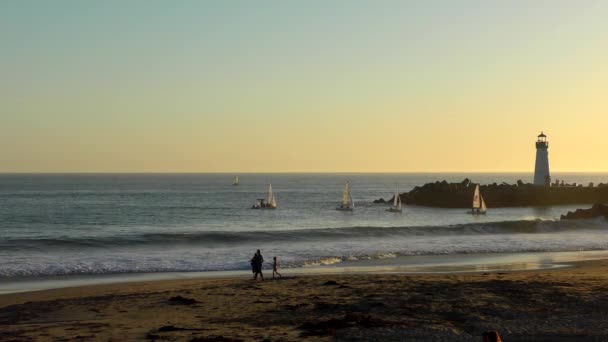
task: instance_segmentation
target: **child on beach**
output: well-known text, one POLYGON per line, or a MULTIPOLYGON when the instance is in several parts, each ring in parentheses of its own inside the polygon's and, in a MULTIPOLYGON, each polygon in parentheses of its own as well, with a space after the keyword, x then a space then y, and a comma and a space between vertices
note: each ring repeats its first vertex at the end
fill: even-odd
POLYGON ((275 272, 281 279, 282 275, 278 272, 278 261, 276 256, 274 256, 273 259, 273 270, 272 279, 275 279, 275 272))

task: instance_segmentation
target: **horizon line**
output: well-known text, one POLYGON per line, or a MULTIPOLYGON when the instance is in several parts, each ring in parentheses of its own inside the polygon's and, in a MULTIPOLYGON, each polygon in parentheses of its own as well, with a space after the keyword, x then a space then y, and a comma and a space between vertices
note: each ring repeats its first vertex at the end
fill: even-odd
MULTIPOLYGON (((0 175, 30 174, 121 174, 233 174, 231 175, 240 174, 464 174, 468 173, 475 174, 497 174, 501 173, 524 174, 534 174, 534 171, 51 171, 47 172, 29 171, 22 171, 10 172, 0 171, 0 175)), ((608 170, 604 171, 553 171, 552 174, 559 173, 608 173, 608 170)))

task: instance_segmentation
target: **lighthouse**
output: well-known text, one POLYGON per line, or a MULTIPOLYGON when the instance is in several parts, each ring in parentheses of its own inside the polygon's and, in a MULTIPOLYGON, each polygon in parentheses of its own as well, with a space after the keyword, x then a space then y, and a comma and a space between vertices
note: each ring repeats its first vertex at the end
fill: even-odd
POLYGON ((536 157, 534 177, 534 185, 541 186, 550 186, 551 179, 550 174, 549 168, 548 153, 548 143, 546 135, 542 131, 536 142, 536 157))

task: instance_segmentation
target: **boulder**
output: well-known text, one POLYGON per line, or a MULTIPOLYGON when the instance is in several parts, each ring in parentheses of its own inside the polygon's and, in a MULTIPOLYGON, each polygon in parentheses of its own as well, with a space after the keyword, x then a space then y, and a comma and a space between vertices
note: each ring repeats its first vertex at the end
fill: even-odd
POLYGON ((565 215, 561 215, 561 220, 572 219, 586 219, 598 217, 604 217, 608 218, 608 205, 599 203, 595 203, 591 208, 587 209, 578 209, 574 212, 569 212, 565 215))

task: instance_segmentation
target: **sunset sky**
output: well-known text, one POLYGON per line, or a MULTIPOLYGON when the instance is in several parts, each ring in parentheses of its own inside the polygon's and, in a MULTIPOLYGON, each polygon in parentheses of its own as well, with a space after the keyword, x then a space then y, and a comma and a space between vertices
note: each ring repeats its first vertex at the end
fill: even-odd
POLYGON ((533 171, 536 137, 542 129, 548 136, 551 171, 608 171, 608 1, 175 1, 6 1, 0 3, 0 172, 350 172, 533 171))

